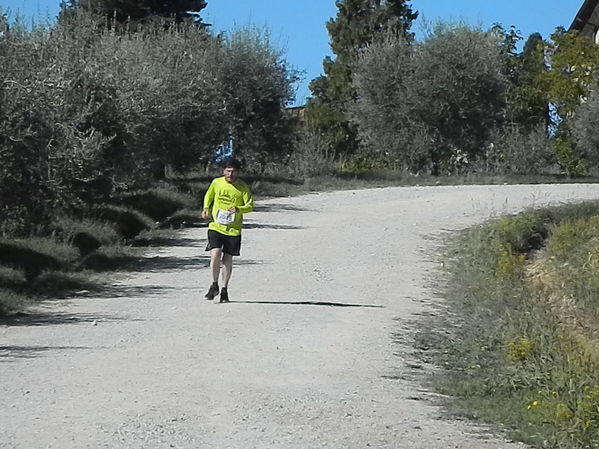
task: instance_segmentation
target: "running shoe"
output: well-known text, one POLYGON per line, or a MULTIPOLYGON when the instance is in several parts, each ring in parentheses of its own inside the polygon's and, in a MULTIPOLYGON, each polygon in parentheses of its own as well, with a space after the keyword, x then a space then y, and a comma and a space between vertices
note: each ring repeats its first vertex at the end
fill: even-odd
POLYGON ((229 301, 228 293, 226 288, 222 288, 220 292, 220 302, 223 303, 228 303, 229 301))
POLYGON ((213 283, 210 287, 205 297, 206 300, 213 300, 219 293, 219 288, 218 284, 213 283))

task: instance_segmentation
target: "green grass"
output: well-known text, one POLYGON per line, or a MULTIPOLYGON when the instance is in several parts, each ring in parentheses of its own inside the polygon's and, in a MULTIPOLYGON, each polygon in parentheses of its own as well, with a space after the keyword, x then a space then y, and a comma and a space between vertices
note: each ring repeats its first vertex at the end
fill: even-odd
POLYGON ((126 239, 131 239, 143 231, 151 229, 155 224, 151 218, 144 214, 136 210, 126 207, 111 205, 99 205, 93 211, 96 221, 108 222, 114 225, 121 236, 126 239))
POLYGON ((0 239, 0 316, 17 312, 40 300, 68 296, 80 290, 99 291, 114 271, 134 269, 139 266, 140 247, 172 242, 171 229, 201 225, 198 205, 201 200, 197 200, 197 209, 189 209, 196 202, 189 194, 177 192, 173 186, 162 185, 148 190, 123 194, 118 199, 123 205, 104 204, 96 206, 81 217, 57 216, 46 230, 48 236, 13 239, 8 238, 0 239), (124 239, 139 248, 123 245, 124 239))
POLYGON ((4 239, 0 239, 0 265, 22 270, 28 280, 32 280, 41 273, 48 270, 60 270, 71 266, 78 258, 78 251, 69 244, 50 237, 35 237, 27 239, 16 239, 12 240, 4 239))
POLYGON ((9 316, 22 311, 33 302, 31 299, 24 295, 14 291, 14 290, 2 288, 0 286, 0 316, 9 316))
POLYGON ((174 186, 162 185, 161 186, 142 191, 128 192, 121 194, 114 199, 118 204, 139 211, 158 222, 163 221, 180 210, 190 207, 194 204, 194 199, 191 195, 180 192, 174 186))
POLYGON ((200 217, 200 209, 199 208, 195 209, 183 209, 176 212, 161 222, 159 226, 160 229, 177 229, 189 227, 199 227, 207 223, 200 217))
POLYGON ((78 248, 81 256, 86 256, 103 245, 109 245, 117 243, 123 238, 117 231, 114 225, 108 223, 86 218, 81 219, 72 217, 60 216, 55 219, 51 226, 54 233, 66 242, 78 248))
POLYGON ((117 271, 120 269, 128 269, 137 263, 143 251, 143 248, 135 248, 130 246, 118 245, 114 245, 100 248, 95 252, 81 261, 81 268, 85 270, 107 273, 117 271))
POLYGON ((13 289, 18 288, 26 284, 27 280, 24 272, 22 269, 18 269, 6 266, 0 266, 0 288, 8 288, 13 289))
POLYGON ((525 212, 516 216, 497 220, 464 232, 449 245, 444 256, 445 278, 440 288, 449 308, 438 315, 419 336, 418 346, 423 357, 444 368, 433 379, 434 385, 442 392, 458 399, 454 403, 462 414, 505 426, 520 439, 537 447, 572 448, 596 448, 599 436, 599 315, 596 310, 599 296, 599 240, 599 202, 595 201, 525 212))
POLYGON ((100 291, 102 290, 106 280, 89 271, 71 272, 52 271, 43 273, 39 276, 29 285, 25 288, 25 292, 31 297, 39 301, 41 299, 53 299, 57 298, 68 297, 81 291, 100 291))

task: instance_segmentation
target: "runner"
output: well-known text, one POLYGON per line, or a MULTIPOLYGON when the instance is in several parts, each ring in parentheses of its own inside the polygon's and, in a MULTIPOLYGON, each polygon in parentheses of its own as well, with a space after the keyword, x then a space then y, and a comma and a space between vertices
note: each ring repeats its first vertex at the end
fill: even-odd
POLYGON ((219 295, 219 286, 218 282, 222 264, 222 288, 220 292, 220 303, 229 302, 228 287, 232 272, 233 262, 233 256, 240 256, 241 234, 243 222, 243 214, 253 212, 253 199, 249 188, 246 183, 238 178, 241 165, 236 159, 227 159, 223 166, 223 176, 214 179, 204 197, 202 218, 210 220, 208 232, 208 244, 205 251, 211 251, 211 260, 210 264, 213 282, 205 296, 206 300, 212 300, 219 295))

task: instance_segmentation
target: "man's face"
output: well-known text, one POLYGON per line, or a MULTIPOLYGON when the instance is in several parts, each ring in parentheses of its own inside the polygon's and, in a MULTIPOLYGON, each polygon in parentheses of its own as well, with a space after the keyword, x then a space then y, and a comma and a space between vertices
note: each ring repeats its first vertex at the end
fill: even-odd
POLYGON ((229 182, 233 182, 237 180, 238 176, 238 170, 234 168, 230 167, 226 167, 224 170, 224 176, 226 181, 229 182))

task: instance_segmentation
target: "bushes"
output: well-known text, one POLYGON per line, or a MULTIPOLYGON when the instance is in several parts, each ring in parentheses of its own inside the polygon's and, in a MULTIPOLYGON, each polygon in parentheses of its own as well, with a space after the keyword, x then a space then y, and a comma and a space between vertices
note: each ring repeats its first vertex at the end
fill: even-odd
POLYGON ((132 192, 126 192, 116 197, 115 201, 119 204, 134 208, 140 211, 151 218, 155 221, 162 221, 179 210, 192 206, 193 202, 192 198, 171 188, 163 187, 157 187, 148 190, 132 192))
POLYGON ((522 129, 512 126, 508 126, 503 129, 496 131, 493 139, 493 145, 489 147, 484 158, 478 161, 474 166, 480 171, 491 173, 525 175, 547 174, 556 170, 558 162, 556 158, 554 144, 547 134, 546 130, 541 127, 533 129, 522 129))
POLYGON ((85 256, 103 245, 107 245, 114 244, 120 241, 122 237, 113 226, 107 223, 100 222, 89 219, 80 219, 63 216, 55 219, 51 226, 54 232, 64 240, 78 248, 81 256, 85 256))
POLYGON ((137 235, 142 231, 151 229, 154 224, 150 217, 146 216, 140 212, 123 207, 110 205, 102 205, 95 207, 92 211, 93 215, 99 220, 113 223, 121 236, 127 239, 131 239, 137 235))
MULTIPOLYGON (((126 250, 119 246, 124 239, 132 239, 141 232, 153 228, 154 224, 152 219, 133 209, 112 205, 103 205, 93 208, 88 218, 78 218, 63 216, 57 218, 51 223, 52 237, 34 237, 12 240, 0 239, 0 315, 12 313, 32 302, 28 297, 56 296, 66 292, 97 287, 96 283, 89 280, 89 276, 72 272, 87 269, 105 271, 114 270, 132 261, 126 250)), ((178 194, 174 191, 157 189, 148 195, 131 196, 137 200, 142 199, 141 203, 155 201, 157 211, 177 211, 165 221, 165 226, 179 226, 183 220, 191 222, 195 218, 191 212, 179 211, 179 206, 189 200, 187 196, 178 194)))
POLYGON ((26 281, 24 270, 17 268, 13 268, 6 266, 0 265, 0 288, 2 287, 14 289, 24 284, 26 281))
POLYGON ((505 115, 507 80, 503 71, 502 41, 494 31, 485 32, 461 25, 452 27, 442 27, 421 43, 411 44, 401 37, 391 36, 365 49, 358 60, 354 82, 359 101, 353 107, 353 120, 357 124, 362 137, 374 152, 401 163, 403 167, 416 172, 430 170, 434 173, 455 172, 472 163, 483 154, 491 141, 492 131, 501 127, 505 115))
POLYGON ((599 201, 528 211, 513 217, 505 218, 469 230, 454 243, 451 256, 446 261, 448 278, 443 291, 455 311, 449 318, 446 313, 431 325, 446 333, 426 338, 422 346, 432 346, 436 361, 447 368, 447 377, 438 380, 443 392, 460 397, 470 413, 512 426, 523 440, 541 447, 580 448, 592 447, 599 438, 599 424, 597 386, 599 382, 599 352, 596 346, 596 334, 599 329, 597 307, 599 263, 594 260, 599 252, 599 201))
POLYGON ((15 292, 12 290, 5 289, 0 287, 0 316, 4 316, 11 315, 18 312, 22 311, 25 307, 31 303, 31 300, 25 296, 15 292))
POLYGON ((48 238, 30 238, 32 239, 11 240, 13 241, 0 240, 0 264, 22 270, 28 280, 32 280, 45 270, 59 270, 70 266, 77 260, 78 254, 76 250, 67 244, 48 238))
POLYGON ((589 169, 596 172, 599 167, 599 93, 596 87, 586 102, 581 105, 578 113, 573 117, 572 122, 573 133, 575 138, 577 151, 584 159, 589 169))
MULTIPOLYGON (((195 200, 159 183, 169 176, 208 166, 219 144, 233 138, 237 149, 256 170, 263 170, 272 160, 287 161, 291 150, 292 132, 284 107, 293 101, 293 83, 298 79, 295 71, 289 68, 281 52, 273 48, 267 34, 259 30, 240 30, 228 36, 212 36, 203 28, 190 23, 157 20, 131 27, 111 27, 103 17, 77 10, 63 16, 53 27, 35 26, 31 29, 16 24, 0 38, 0 238, 0 264, 10 264, 13 281, 21 271, 28 282, 49 270, 57 272, 71 266, 80 256, 90 258, 94 253, 123 239, 131 239, 161 221, 164 227, 197 220, 192 211, 180 212, 199 204, 203 187, 193 191, 195 200), (48 236, 40 248, 38 237, 26 240, 30 236, 48 236), (42 247, 50 242, 56 247, 47 251, 42 247)), ((7 280, 6 285, 21 284, 7 280)))
MULTIPOLYGON (((0 215, 11 223, 9 232, 30 235, 34 227, 46 228, 56 215, 70 215, 93 204, 106 203, 118 192, 147 190, 173 172, 184 171, 209 163, 218 144, 234 136, 237 151, 244 152, 249 163, 261 168, 271 159, 284 160, 290 151, 291 132, 283 108, 293 100, 292 83, 297 79, 278 50, 273 49, 265 33, 243 30, 226 38, 211 36, 202 28, 189 23, 155 22, 137 26, 133 32, 126 28, 110 29, 104 18, 76 10, 51 28, 37 27, 31 31, 16 25, 0 40, 0 175, 0 215)), ((157 218, 165 219, 168 211, 148 211, 157 218)))
POLYGON ((224 85, 226 114, 225 119, 234 143, 237 154, 245 159, 247 168, 259 173, 263 171, 267 164, 286 161, 292 149, 293 138, 292 119, 285 113, 284 108, 292 103, 294 98, 293 85, 299 78, 297 71, 290 68, 284 58, 282 52, 273 47, 268 32, 262 29, 248 27, 236 30, 223 38, 223 49, 220 57, 215 66, 217 79, 224 85))
POLYGON ((532 35, 522 53, 516 54, 519 32, 496 25, 486 31, 462 24, 451 25, 439 24, 423 41, 414 43, 394 35, 376 41, 361 52, 355 65, 352 86, 356 92, 355 102, 350 102, 349 108, 363 145, 362 152, 375 161, 384 161, 392 168, 397 165, 412 172, 440 174, 452 174, 482 170, 526 175, 559 171, 569 176, 579 176, 599 167, 597 127, 598 96, 592 94, 597 70, 597 46, 577 33, 558 29, 546 43, 538 34, 532 35))

